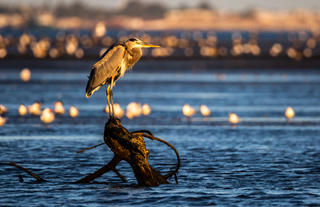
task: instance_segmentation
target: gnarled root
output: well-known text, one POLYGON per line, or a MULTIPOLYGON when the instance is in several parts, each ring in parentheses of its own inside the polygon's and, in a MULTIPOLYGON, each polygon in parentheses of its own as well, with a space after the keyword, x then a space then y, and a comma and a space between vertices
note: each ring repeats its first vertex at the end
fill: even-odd
MULTIPOLYGON (((142 130, 130 132, 124 127, 122 125, 119 119, 112 117, 111 116, 105 126, 104 137, 104 142, 114 153, 113 159, 106 165, 94 172, 75 182, 78 183, 88 183, 109 171, 113 171, 121 178, 124 183, 126 180, 116 168, 120 161, 124 160, 130 164, 139 185, 144 186, 157 186, 161 184, 166 184, 169 182, 166 180, 173 176, 177 183, 177 175, 180 165, 180 159, 178 151, 169 143, 159 138, 154 137, 152 133, 146 130, 142 130), (177 163, 176 168, 165 175, 163 175, 151 167, 148 162, 149 152, 146 148, 144 137, 153 140, 161 142, 173 149, 177 157, 177 163)), ((45 181, 44 179, 15 163, 11 162, 9 164, 22 170, 29 174, 39 182, 45 181)), ((81 153, 85 151, 102 145, 103 143, 87 148, 78 152, 81 153)))
MULTIPOLYGON (((87 183, 107 172, 111 170, 115 171, 120 178, 124 181, 125 179, 120 173, 115 170, 116 165, 122 160, 124 160, 129 163, 132 169, 137 180, 139 185, 144 186, 157 186, 161 184, 167 184, 170 177, 174 176, 177 183, 177 175, 180 165, 180 159, 178 151, 169 143, 159 138, 153 136, 151 132, 146 130, 142 130, 130 132, 122 125, 120 120, 111 116, 105 126, 104 137, 105 144, 114 152, 114 156, 112 160, 105 166, 93 173, 76 182, 79 183, 87 183), (145 143, 144 137, 149 139, 158 141, 164 143, 174 150, 176 154, 177 158, 177 165, 174 171, 169 171, 165 176, 160 173, 151 167, 148 162, 149 152, 146 148, 145 143)), ((93 147, 87 148, 85 149, 91 149, 97 146, 102 145, 100 144, 93 147)))
POLYGON ((115 118, 110 118, 105 126, 104 141, 115 154, 115 155, 128 162, 133 170, 134 173, 139 185, 146 186, 158 186, 159 184, 163 184, 168 183, 166 178, 150 166, 147 160, 149 156, 149 152, 146 148, 145 143, 143 136, 144 132, 151 134, 150 132, 145 131, 130 133, 127 129, 123 127, 119 119, 115 118))
MULTIPOLYGON (((88 175, 81 179, 75 182, 78 183, 88 183, 95 179, 95 178, 99 177, 105 173, 111 170, 112 170, 118 173, 118 172, 115 167, 121 160, 119 157, 115 156, 114 156, 112 160, 106 165, 101 168, 93 173, 88 175)), ((124 182, 126 181, 122 175, 120 176, 124 182)))
POLYGON ((175 170, 171 171, 168 172, 164 177, 167 179, 173 176, 175 177, 176 184, 177 182, 178 184, 177 175, 178 171, 180 167, 180 157, 178 152, 173 145, 172 145, 164 140, 161 139, 157 137, 154 137, 153 134, 150 133, 146 134, 142 132, 133 132, 134 134, 139 135, 140 135, 149 139, 158 141, 164 143, 170 147, 172 149, 173 149, 176 154, 177 158, 177 164, 175 170))

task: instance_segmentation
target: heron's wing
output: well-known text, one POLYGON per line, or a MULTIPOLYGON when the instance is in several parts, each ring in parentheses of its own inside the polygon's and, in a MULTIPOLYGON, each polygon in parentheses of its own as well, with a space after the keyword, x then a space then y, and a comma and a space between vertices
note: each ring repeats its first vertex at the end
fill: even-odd
POLYGON ((103 73, 106 77, 110 77, 113 76, 116 71, 117 67, 120 67, 122 63, 125 52, 125 47, 121 45, 116 45, 111 49, 101 56, 99 61, 92 66, 98 70, 98 71, 103 73))
POLYGON ((99 61, 93 65, 90 74, 86 89, 86 93, 87 97, 90 97, 95 90, 99 87, 106 83, 110 78, 116 75, 117 75, 117 70, 123 63, 123 59, 125 52, 125 48, 121 45, 116 45, 110 49, 101 56, 99 61))

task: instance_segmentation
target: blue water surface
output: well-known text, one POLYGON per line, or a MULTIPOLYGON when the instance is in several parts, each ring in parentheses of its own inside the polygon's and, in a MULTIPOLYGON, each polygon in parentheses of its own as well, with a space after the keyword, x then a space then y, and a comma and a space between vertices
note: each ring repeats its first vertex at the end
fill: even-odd
MULTIPOLYGON (((231 70, 217 71, 213 70, 197 71, 154 71, 148 73, 134 69, 116 84, 114 91, 115 99, 123 108, 132 101, 149 104, 152 109, 151 115, 132 119, 122 118, 123 124, 130 130, 147 129, 174 145, 180 153, 181 163, 177 185, 172 178, 170 184, 157 187, 138 187, 130 167, 127 163, 121 162, 117 169, 127 178, 128 183, 124 183, 112 172, 108 172, 90 184, 73 184, 73 182, 98 169, 112 159, 112 153, 105 145, 81 154, 75 153, 83 148, 103 142, 103 131, 107 116, 102 110, 106 104, 105 88, 101 88, 89 99, 85 99, 84 90, 87 78, 87 71, 39 70, 33 71, 31 81, 23 84, 19 79, 19 69, 0 69, 0 86, 1 90, 0 103, 8 107, 7 122, 0 130, 0 206, 193 206, 316 206, 320 204, 320 72, 316 70, 231 70), (43 101, 43 107, 52 107, 55 100, 62 100, 67 109, 73 104, 80 109, 79 117, 73 119, 65 115, 57 116, 53 124, 43 125, 38 117, 19 117, 17 111, 19 104, 30 104, 38 100, 43 101), (38 183, 30 176, 6 163, 13 161, 35 172, 49 182, 38 183), (197 114, 189 119, 183 117, 181 109, 185 102, 196 108, 197 114), (203 103, 213 111, 210 117, 204 119, 199 112, 199 107, 203 103), (229 112, 237 113, 242 121, 237 125, 229 125, 228 120, 229 112), (297 115, 288 122, 283 115, 287 106, 293 107, 297 115), (24 178, 24 183, 19 183, 19 174, 24 178)), ((176 162, 175 154, 166 145, 153 141, 147 141, 147 147, 150 151, 150 164, 163 174, 174 167, 176 162)))

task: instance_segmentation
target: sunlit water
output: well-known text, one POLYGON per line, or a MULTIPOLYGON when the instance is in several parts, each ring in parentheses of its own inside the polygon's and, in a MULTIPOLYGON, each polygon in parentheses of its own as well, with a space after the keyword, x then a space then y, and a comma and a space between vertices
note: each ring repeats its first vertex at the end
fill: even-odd
MULTIPOLYGON (((103 139, 103 130, 107 115, 102 111, 106 103, 104 88, 95 93, 92 98, 86 99, 84 94, 87 72, 71 72, 39 70, 33 71, 31 81, 23 84, 19 79, 19 70, 0 70, 0 86, 1 90, 0 103, 7 106, 9 110, 7 123, 0 130, 0 206, 104 206, 108 205, 117 206, 207 206, 216 205, 267 206, 274 205, 291 206, 320 205, 320 72, 309 70, 294 71, 286 70, 259 71, 248 70, 217 72, 213 71, 157 72, 146 73, 138 70, 127 74, 123 79, 118 82, 114 90, 115 101, 124 107, 132 101, 149 104, 152 108, 151 116, 132 119, 122 118, 123 123, 129 130, 146 129, 151 130, 155 135, 168 141, 176 147, 180 153, 182 164, 178 176, 179 184, 170 179, 171 184, 151 188, 137 187, 135 179, 128 164, 122 162, 118 167, 120 172, 129 180, 124 184, 114 173, 110 172, 97 179, 93 184, 72 184, 72 182, 101 167, 113 157, 106 145, 80 154, 75 153, 80 149, 100 143, 103 139), (56 117, 56 121, 48 125, 41 124, 39 117, 19 117, 17 111, 19 104, 28 104, 41 99, 49 108, 58 99, 62 100, 67 108, 74 104, 80 111, 79 117, 73 119, 65 115, 56 117), (45 178, 48 182, 39 184, 23 172, 7 165, 10 160, 16 162, 45 178), (197 109, 198 113, 190 119, 183 118, 181 108, 186 102, 197 109), (212 111, 210 118, 202 118, 198 110, 201 104, 207 105, 212 111), (241 120, 240 124, 232 127, 228 122, 229 112, 237 113, 241 120), (284 112, 287 106, 293 107, 297 116, 289 122, 284 118, 284 112), (19 175, 23 175, 24 183, 19 182, 19 175)), ((160 143, 147 141, 147 147, 151 152, 150 161, 152 166, 164 173, 175 165, 175 154, 168 148, 160 143)))

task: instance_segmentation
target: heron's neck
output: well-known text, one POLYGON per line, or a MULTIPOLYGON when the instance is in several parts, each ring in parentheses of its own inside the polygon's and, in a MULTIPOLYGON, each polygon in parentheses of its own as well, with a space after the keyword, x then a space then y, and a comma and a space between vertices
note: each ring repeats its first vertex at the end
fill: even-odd
POLYGON ((133 49, 128 49, 127 51, 129 55, 129 57, 128 61, 129 65, 127 66, 131 67, 139 60, 142 55, 142 51, 141 48, 131 48, 133 49))

